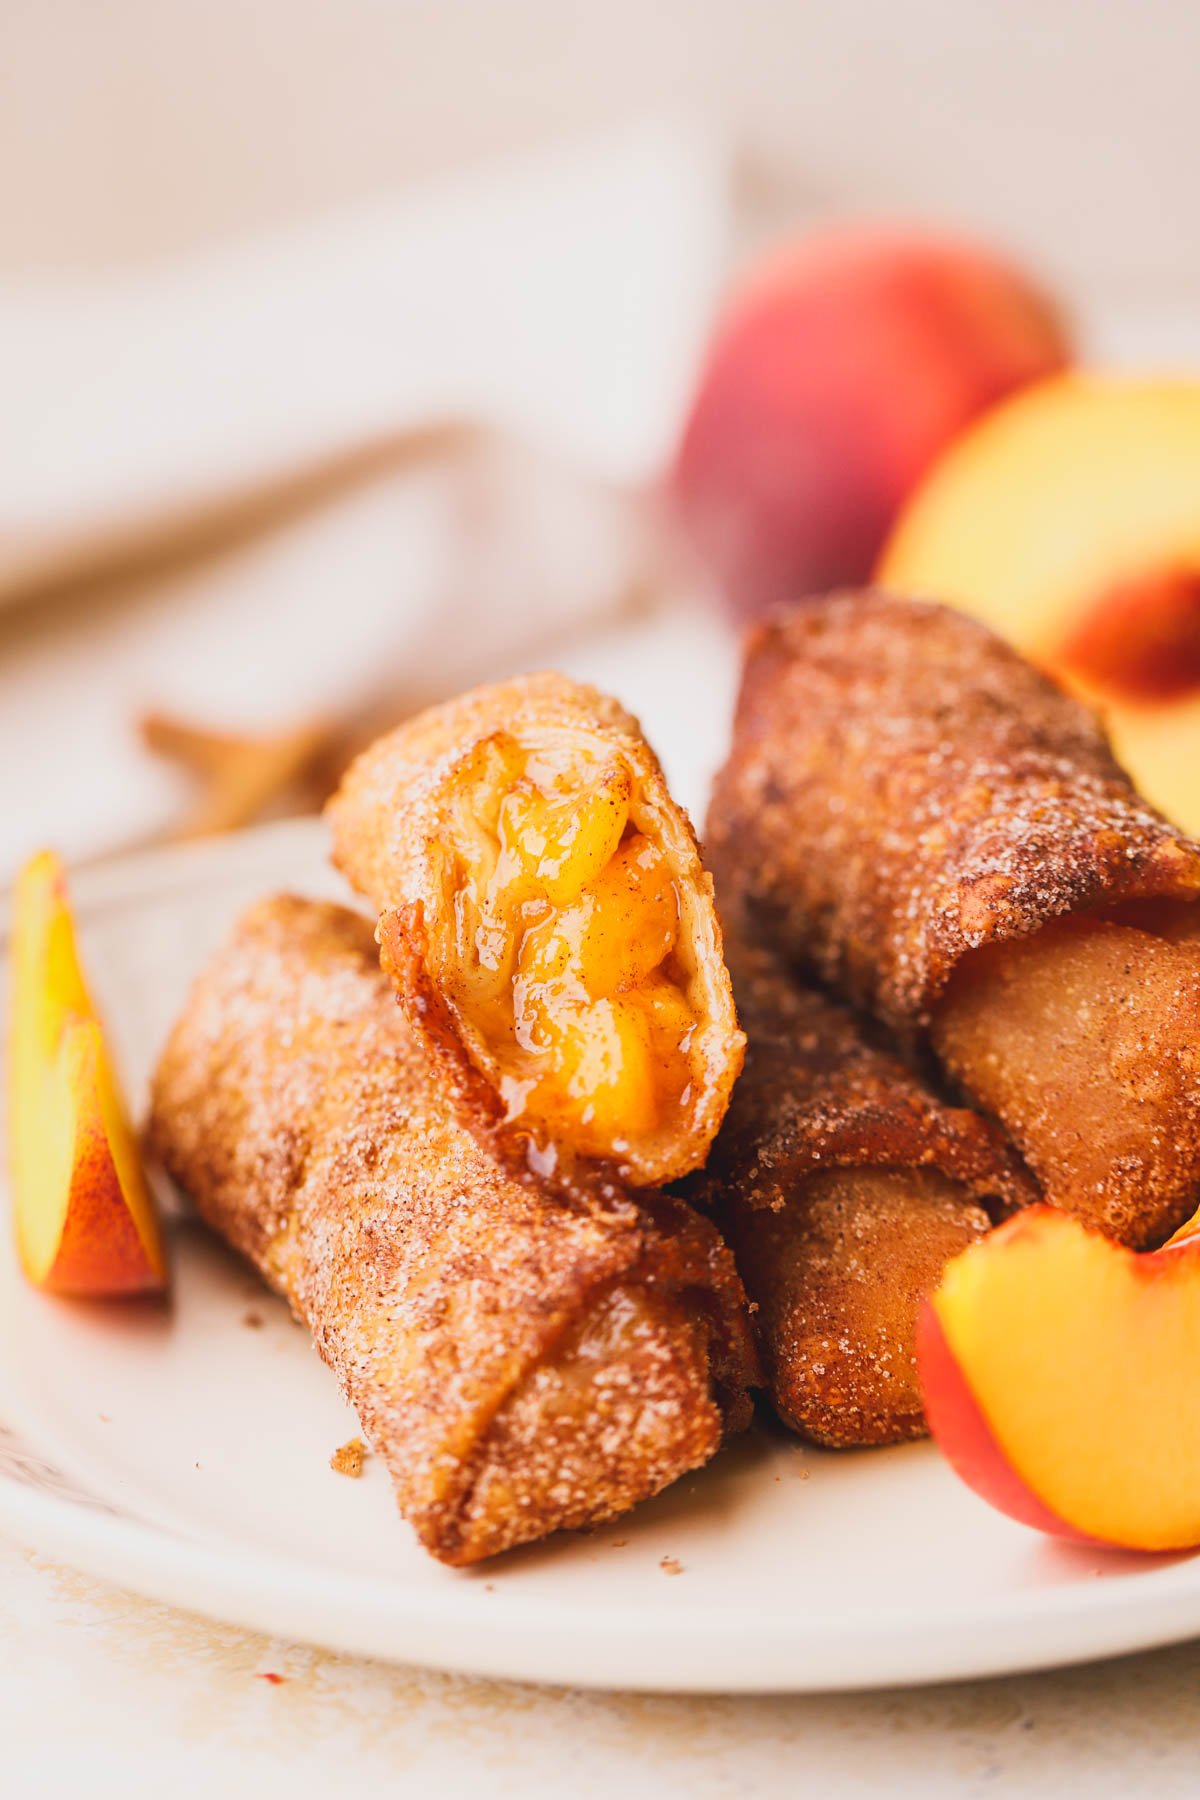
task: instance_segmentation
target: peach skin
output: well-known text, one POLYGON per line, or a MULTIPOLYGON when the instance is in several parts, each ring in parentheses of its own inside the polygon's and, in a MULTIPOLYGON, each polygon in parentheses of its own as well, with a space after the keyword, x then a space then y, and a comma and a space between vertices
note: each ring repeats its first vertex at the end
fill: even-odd
POLYGON ((1015 268, 973 246, 909 229, 860 227, 828 233, 776 252, 736 290, 716 328, 676 462, 672 491, 683 528, 712 570, 734 614, 746 619, 822 590, 866 579, 898 506, 941 450, 978 414, 1021 386, 1065 366, 1070 342, 1051 302, 1015 268))
POLYGON ((104 1039, 81 969, 63 873, 56 857, 44 852, 26 865, 15 886, 8 1083, 11 1181, 16 1240, 23 1269, 33 1284, 63 1293, 92 1296, 159 1292, 166 1286, 166 1268, 158 1221, 104 1039))
POLYGON ((1148 799, 1194 834, 1200 823, 1200 381, 1074 373, 1040 383, 997 408, 954 443, 911 496, 892 533, 876 573, 883 584, 962 607, 988 624, 1102 710, 1117 755, 1148 799))
POLYGON ((961 1479, 1000 1510, 1051 1535, 1143 1551, 1183 1550, 1200 1544, 1200 1393, 1190 1375, 1200 1348, 1200 1221, 1194 1219, 1160 1250, 1137 1255, 1053 1208, 1035 1207, 1021 1213, 948 1265, 918 1328, 918 1362, 925 1408, 933 1435, 961 1479))

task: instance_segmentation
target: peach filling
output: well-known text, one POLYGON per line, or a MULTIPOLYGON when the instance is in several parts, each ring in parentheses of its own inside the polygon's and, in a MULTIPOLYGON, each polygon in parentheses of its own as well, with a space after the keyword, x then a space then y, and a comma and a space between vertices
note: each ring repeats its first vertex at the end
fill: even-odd
POLYGON ((509 1119, 528 1123, 532 1136, 591 1158, 635 1154, 683 1118, 699 1084, 690 1051, 698 1019, 688 996, 690 974, 680 936, 680 897, 663 852, 639 826, 634 778, 624 759, 571 749, 539 754, 503 735, 490 741, 471 806, 473 825, 470 855, 456 845, 454 963, 444 984, 454 1009, 484 1050, 509 1119))

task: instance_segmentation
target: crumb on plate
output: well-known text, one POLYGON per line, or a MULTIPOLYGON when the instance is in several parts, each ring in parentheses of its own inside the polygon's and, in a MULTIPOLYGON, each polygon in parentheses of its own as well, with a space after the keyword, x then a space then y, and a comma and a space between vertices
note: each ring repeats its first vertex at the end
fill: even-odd
POLYGON ((360 1477, 363 1471, 364 1460, 369 1453, 366 1445, 361 1438, 355 1437, 336 1449, 330 1459, 330 1467, 337 1473, 356 1479, 360 1477))

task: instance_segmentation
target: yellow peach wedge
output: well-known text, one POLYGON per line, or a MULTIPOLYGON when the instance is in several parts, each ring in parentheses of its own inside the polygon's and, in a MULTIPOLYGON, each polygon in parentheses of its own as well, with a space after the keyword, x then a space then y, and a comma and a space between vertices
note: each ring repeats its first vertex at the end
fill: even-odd
POLYGON ((918 1360, 924 1405, 933 1435, 962 1480, 1004 1513, 1055 1536, 1145 1551, 1182 1550, 1200 1545, 1200 1392, 1190 1373, 1200 1352, 1200 1214, 1159 1250, 1138 1255, 1052 1208, 1036 1206, 1021 1213, 950 1263, 922 1316, 918 1334, 918 1360))
POLYGON ((1095 703, 1105 716, 1119 757, 1150 801, 1193 832, 1200 830, 1200 380, 1074 373, 1040 382, 988 412, 940 457, 902 510, 875 574, 882 586, 962 606, 1095 703))
POLYGON ((166 1287, 166 1267, 158 1221, 101 1027, 81 969, 63 871, 54 855, 42 852, 27 864, 15 885, 8 1074, 10 1168, 14 1227, 22 1267, 33 1284, 62 1293, 98 1297, 160 1292, 166 1287))

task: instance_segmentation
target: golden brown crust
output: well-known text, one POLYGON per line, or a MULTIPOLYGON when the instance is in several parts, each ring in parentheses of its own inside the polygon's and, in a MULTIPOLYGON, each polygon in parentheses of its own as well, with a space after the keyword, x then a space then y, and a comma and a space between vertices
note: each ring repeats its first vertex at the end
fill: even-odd
POLYGON ((738 1007, 748 1041, 745 1064, 724 1125, 694 1191, 732 1191, 746 1207, 776 1209, 788 1205, 807 1175, 828 1168, 933 1168, 997 1210, 1027 1204, 1039 1197, 1037 1188, 997 1128, 972 1111, 943 1103, 899 1058, 869 1038, 861 1021, 802 981, 788 977, 779 961, 762 947, 746 945, 732 929, 726 939, 738 1007))
POLYGON ((723 1431, 746 1423, 752 1359, 732 1261, 709 1224, 668 1196, 589 1195, 571 1201, 510 1180, 457 1121, 409 1032, 376 960, 369 924, 343 909, 281 897, 254 907, 196 986, 155 1073, 150 1142, 208 1220, 251 1260, 305 1320, 391 1475, 401 1508, 430 1552, 450 1563, 466 1563, 557 1529, 613 1516, 712 1455, 723 1431))
MULTIPOLYGON (((1094 914, 1053 921, 1032 937, 987 947, 961 962, 934 1016, 931 1041, 944 1070, 982 1109, 1003 1121, 1047 1199, 1133 1249, 1154 1249, 1194 1212, 1200 1180, 1200 942, 1179 922, 1169 936, 1094 914)), ((1184 914, 1200 912, 1194 903, 1162 903, 1184 914)))
POLYGON ((915 1351, 916 1325, 921 1305, 937 1285, 946 1263, 987 1233, 988 1215, 934 1168, 896 1170, 868 1168, 839 1168, 809 1176, 783 1210, 776 1212, 733 1207, 721 1217, 747 1288, 759 1307, 756 1315, 772 1401, 783 1422, 802 1436, 836 1449, 877 1446, 919 1437, 926 1432, 915 1351))
POLYGON ((716 784, 707 828, 714 854, 736 851, 737 894, 756 933, 909 1037, 925 1027, 960 958, 980 946, 1029 935, 1053 918, 1133 899, 1200 895, 1200 849, 1137 796, 1092 714, 979 624, 943 607, 869 592, 839 594, 793 610, 750 634, 731 755, 716 784))
MULTIPOLYGON (((443 847, 454 839, 456 815, 487 747, 500 738, 543 753, 575 745, 592 757, 617 753, 632 773, 637 827, 662 851, 678 896, 680 915, 678 962, 686 965, 687 992, 698 1020, 688 1050, 700 1075, 689 1087, 686 1113, 649 1146, 614 1148, 611 1158, 599 1158, 598 1177, 626 1184, 657 1185, 699 1167, 719 1126, 741 1063, 744 1041, 738 1028, 712 895, 690 822, 668 793, 660 766, 634 719, 611 698, 555 673, 544 673, 478 689, 418 717, 377 742, 353 764, 327 810, 334 837, 334 861, 380 914, 379 935, 383 957, 415 1034, 454 1094, 462 1117, 486 1147, 517 1171, 534 1145, 533 1163, 543 1173, 553 1166, 568 1185, 580 1178, 580 1165, 565 1142, 548 1155, 524 1121, 508 1119, 489 1049, 448 997, 438 977, 438 946, 450 927, 453 908, 443 847)), ((584 1181, 598 1172, 584 1167, 584 1181)))
POLYGON ((898 1058, 871 1042, 854 1016, 793 978, 765 950, 745 946, 738 931, 726 930, 735 994, 748 1039, 745 1067, 706 1169, 686 1189, 719 1220, 751 1298, 772 1401, 784 1422, 806 1437, 835 1448, 881 1444, 921 1435, 925 1428, 916 1370, 915 1337, 919 1305, 936 1284, 946 1261, 987 1231, 988 1216, 1039 1198, 1034 1186, 998 1131, 976 1114, 941 1103, 898 1058))

